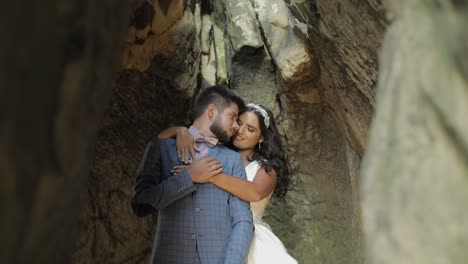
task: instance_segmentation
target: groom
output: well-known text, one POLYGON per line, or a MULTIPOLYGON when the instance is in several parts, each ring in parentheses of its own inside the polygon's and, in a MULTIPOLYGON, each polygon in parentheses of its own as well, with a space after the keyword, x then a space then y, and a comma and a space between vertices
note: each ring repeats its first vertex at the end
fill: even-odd
MULTIPOLYGON (((171 169, 180 162, 177 156, 176 143, 174 139, 161 139, 150 142, 141 161, 135 184, 132 205, 135 214, 140 217, 150 214, 157 210, 158 214, 157 232, 153 248, 151 263, 166 264, 191 264, 195 263, 210 264, 240 264, 246 261, 253 233, 252 215, 249 204, 210 183, 200 183, 200 173, 195 169, 189 169, 171 177, 171 169)), ((224 87, 214 86, 201 91, 194 104, 194 109, 195 120, 189 131, 198 138, 199 146, 209 157, 215 157, 221 161, 223 172, 245 179, 246 175, 242 160, 238 153, 227 148, 216 142, 227 143, 238 127, 237 120, 239 109, 244 107, 243 100, 224 87)))

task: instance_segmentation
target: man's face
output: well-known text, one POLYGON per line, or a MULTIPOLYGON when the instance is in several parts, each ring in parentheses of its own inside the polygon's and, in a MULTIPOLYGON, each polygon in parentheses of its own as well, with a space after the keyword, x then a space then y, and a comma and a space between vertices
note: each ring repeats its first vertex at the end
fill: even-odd
POLYGON ((239 110, 237 104, 233 103, 227 107, 220 113, 218 113, 210 127, 211 132, 218 137, 219 141, 223 143, 229 142, 231 138, 236 132, 239 126, 237 122, 238 114, 239 110))

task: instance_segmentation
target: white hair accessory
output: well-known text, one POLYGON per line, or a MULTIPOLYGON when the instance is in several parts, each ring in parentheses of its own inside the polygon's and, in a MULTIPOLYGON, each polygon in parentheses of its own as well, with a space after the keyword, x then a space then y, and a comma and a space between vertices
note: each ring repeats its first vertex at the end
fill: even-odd
POLYGON ((248 106, 246 107, 250 107, 252 108, 258 113, 263 116, 265 125, 268 129, 270 125, 270 119, 268 114, 266 110, 260 106, 256 104, 250 103, 246 105, 248 106))

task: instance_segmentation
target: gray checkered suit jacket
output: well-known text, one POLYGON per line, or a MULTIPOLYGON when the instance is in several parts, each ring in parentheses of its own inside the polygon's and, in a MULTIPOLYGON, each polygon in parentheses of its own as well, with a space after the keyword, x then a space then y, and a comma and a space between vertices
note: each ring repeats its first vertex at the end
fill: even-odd
MULTIPOLYGON (((134 188, 134 195, 132 201, 132 207, 136 215, 141 217, 158 211, 158 221, 151 262, 161 264, 193 264, 198 252, 202 264, 235 264, 246 263, 248 253, 253 233, 252 215, 249 204, 210 183, 199 184, 193 183, 187 171, 182 172, 174 176, 170 176, 170 171, 174 165, 180 164, 176 153, 175 140, 171 139, 153 140, 148 145, 140 165, 134 188)), ((219 158, 223 165, 223 172, 232 175, 245 179, 246 175, 242 160, 239 154, 225 147, 218 145, 209 150, 208 156, 219 158)))

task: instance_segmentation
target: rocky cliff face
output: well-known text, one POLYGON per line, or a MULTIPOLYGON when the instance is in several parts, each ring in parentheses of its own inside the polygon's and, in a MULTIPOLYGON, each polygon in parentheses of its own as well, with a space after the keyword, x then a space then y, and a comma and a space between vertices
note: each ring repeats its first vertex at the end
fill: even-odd
POLYGON ((91 176, 90 203, 82 218, 82 234, 74 262, 83 263, 88 261, 115 262, 126 260, 133 262, 146 261, 152 245, 155 219, 139 220, 131 215, 129 204, 132 183, 137 165, 147 141, 163 128, 170 125, 187 123, 187 113, 193 97, 200 88, 219 83, 227 84, 249 102, 261 103, 271 108, 275 114, 294 170, 294 185, 285 202, 274 200, 267 213, 266 219, 294 256, 302 263, 359 263, 363 261, 359 198, 359 163, 366 147, 366 137, 374 106, 378 51, 386 24, 382 4, 374 1, 202 1, 134 1, 132 22, 129 27, 122 62, 122 68, 104 124, 100 131, 96 158, 91 176))

